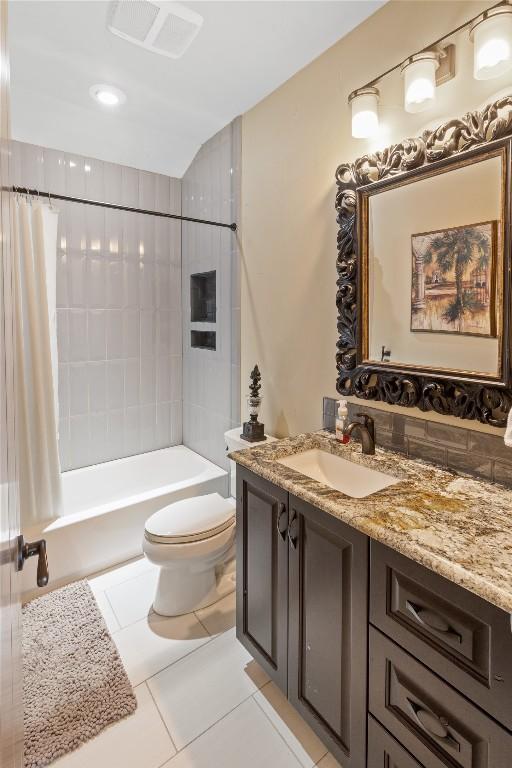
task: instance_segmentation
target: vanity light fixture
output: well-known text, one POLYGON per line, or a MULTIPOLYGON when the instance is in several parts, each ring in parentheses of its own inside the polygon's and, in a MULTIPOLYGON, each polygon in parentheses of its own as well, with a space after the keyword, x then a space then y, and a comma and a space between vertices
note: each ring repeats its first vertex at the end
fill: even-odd
POLYGON ((379 90, 372 86, 367 86, 356 90, 351 93, 348 98, 348 102, 351 106, 352 112, 352 136, 355 138, 368 138, 374 135, 377 131, 379 126, 378 111, 378 106, 379 90))
POLYGON ((512 6, 507 3, 488 10, 475 19, 470 28, 470 38, 474 44, 474 78, 478 80, 485 80, 500 76, 512 68, 512 6))
POLYGON ((105 84, 95 84, 89 90, 89 94, 99 103, 104 106, 110 107, 114 107, 118 106, 126 101, 126 94, 118 88, 105 84))
POLYGON ((401 65, 401 72, 404 79, 404 108, 409 113, 417 113, 426 109, 434 102, 436 93, 436 72, 439 66, 439 52, 429 50, 411 56, 401 65))

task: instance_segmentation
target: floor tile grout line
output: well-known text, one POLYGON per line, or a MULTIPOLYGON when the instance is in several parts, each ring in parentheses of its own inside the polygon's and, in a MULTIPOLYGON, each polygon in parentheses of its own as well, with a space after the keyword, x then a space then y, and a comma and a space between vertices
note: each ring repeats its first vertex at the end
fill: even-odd
POLYGON ((202 621, 199 616, 198 616, 196 611, 192 611, 193 614, 197 620, 201 625, 210 637, 212 638, 216 635, 212 635, 212 634, 208 629, 204 623, 202 621))
MULTIPOLYGON (((93 580, 114 571, 117 567, 120 570, 126 566, 143 560, 145 556, 136 556, 136 557, 118 564, 108 569, 94 573, 90 575, 83 577, 89 581, 93 580)), ((118 586, 154 570, 153 566, 149 564, 147 570, 146 568, 140 573, 134 576, 130 576, 105 588, 103 588, 99 591, 105 591, 110 588, 118 586)))
POLYGON ((106 590, 104 590, 103 593, 104 597, 108 604, 113 614, 117 624, 118 624, 118 629, 114 630, 115 631, 110 634, 115 634, 123 628, 115 610, 107 594, 106 590))
POLYGON ((209 731, 225 719, 253 697, 254 694, 250 694, 246 697, 217 720, 196 736, 189 742, 180 749, 178 749, 177 754, 172 757, 171 761, 186 749, 203 736, 209 731))
MULTIPOLYGON (((267 684, 266 684, 252 695, 256 704, 265 717, 291 753, 302 768, 307 768, 295 753, 275 724, 265 710, 261 705, 256 697, 258 693, 260 693, 267 684)), ((316 768, 319 761, 328 753, 327 752, 316 762, 311 764, 310 768, 316 768)), ((277 716, 280 717, 278 713, 276 712, 277 716)), ((287 728, 286 723, 283 722, 287 728)), ((303 748, 305 753, 307 751, 303 748)), ((293 733, 290 728, 288 729, 293 733)), ((297 741, 300 740, 296 737, 297 741)), ((269 684, 273 681, 269 681, 269 684)))
MULTIPOLYGON (((178 753, 178 749, 175 743, 171 733, 164 719, 157 702, 149 686, 145 680, 144 684, 149 692, 150 697, 154 704, 158 713, 160 719, 165 729, 168 734, 175 752, 175 754, 168 758, 167 758, 166 762, 174 757, 178 753)), ((164 765, 165 763, 161 764, 164 765)))
POLYGON ((183 655, 171 662, 161 669, 156 672, 151 674, 149 677, 145 678, 143 682, 149 683, 149 681, 156 677, 176 664, 195 653, 206 646, 216 638, 209 635, 205 638, 199 638, 206 641, 199 646, 187 652, 183 655))

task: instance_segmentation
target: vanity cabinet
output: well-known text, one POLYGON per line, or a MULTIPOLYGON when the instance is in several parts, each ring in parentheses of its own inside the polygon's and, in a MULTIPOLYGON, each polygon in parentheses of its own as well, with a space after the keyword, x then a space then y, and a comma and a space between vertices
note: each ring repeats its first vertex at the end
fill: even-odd
POLYGON ((267 672, 345 768, 366 768, 366 742, 368 542, 367 537, 328 514, 290 495, 247 470, 237 467, 237 637, 267 672))
POLYGON ((344 768, 512 768, 512 631, 510 615, 457 585, 361 533, 340 520, 239 466, 237 470, 237 637, 272 678, 344 768))

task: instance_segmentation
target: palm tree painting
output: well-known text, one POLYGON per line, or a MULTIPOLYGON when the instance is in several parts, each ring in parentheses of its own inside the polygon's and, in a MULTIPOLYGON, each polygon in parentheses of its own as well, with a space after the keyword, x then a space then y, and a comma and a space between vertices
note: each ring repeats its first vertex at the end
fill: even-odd
POLYGON ((469 335, 495 336, 495 260, 497 221, 455 227, 443 230, 412 235, 411 331, 436 332, 469 335))

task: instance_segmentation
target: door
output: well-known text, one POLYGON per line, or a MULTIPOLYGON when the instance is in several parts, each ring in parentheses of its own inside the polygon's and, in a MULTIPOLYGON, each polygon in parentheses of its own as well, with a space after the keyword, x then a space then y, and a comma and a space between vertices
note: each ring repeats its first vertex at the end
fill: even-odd
POLYGON ((8 109, 9 87, 9 71, 7 45, 7 3, 1 2, 0 7, 0 224, 1 232, 0 305, 0 765, 4 768, 19 768, 22 763, 23 738, 21 674, 20 653, 21 649, 19 587, 19 575, 16 571, 17 539, 19 532, 19 515, 17 503, 17 490, 14 427, 14 380, 12 303, 11 288, 12 284, 11 271, 9 225, 9 193, 3 189, 9 185, 8 164, 8 152, 9 120, 8 109))
POLYGON ((367 604, 369 543, 366 537, 333 517, 290 495, 289 500, 289 638, 288 699, 317 733, 344 768, 364 768, 366 756, 367 630, 367 604))
POLYGON ((286 695, 287 687, 288 593, 288 543, 287 539, 288 519, 288 493, 241 467, 237 466, 237 638, 286 695))

